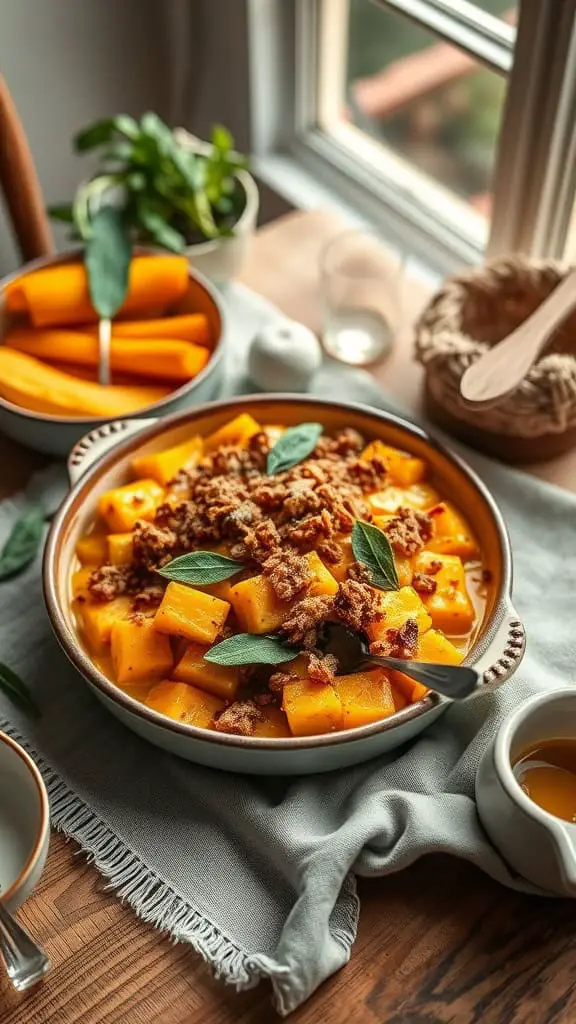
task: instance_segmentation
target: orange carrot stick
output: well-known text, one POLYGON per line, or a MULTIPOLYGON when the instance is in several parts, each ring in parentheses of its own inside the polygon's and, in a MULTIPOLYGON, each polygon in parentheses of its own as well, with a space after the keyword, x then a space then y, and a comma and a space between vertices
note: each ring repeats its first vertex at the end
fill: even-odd
MULTIPOLYGON (((112 328, 112 338, 158 339, 163 338, 177 339, 211 347, 213 343, 209 322, 203 313, 189 313, 169 317, 141 320, 113 321, 112 328)), ((87 329, 92 333, 97 334, 97 327, 87 329)))
POLYGON ((130 387, 110 385, 106 386, 81 380, 53 368, 28 355, 0 345, 0 395, 18 406, 36 411, 64 417, 77 416, 113 417, 134 412, 160 400, 170 394, 170 387, 130 387))
MULTIPOLYGON (((59 324, 96 323, 99 319, 91 303, 86 272, 83 264, 79 262, 59 264, 27 273, 5 287, 6 308, 11 312, 27 312, 34 326, 50 326, 59 324)), ((187 259, 182 256, 154 256, 134 257, 130 266, 128 294, 120 312, 142 314, 148 309, 161 307, 165 309, 184 295, 188 289, 189 273, 187 259)))
MULTIPOLYGON (((166 338, 156 339, 113 338, 111 342, 110 357, 111 370, 162 380, 183 382, 192 378, 203 369, 210 357, 210 351, 205 347, 190 342, 166 338)), ((7 346, 37 358, 55 363, 71 363, 89 366, 98 366, 99 350, 97 337, 86 332, 58 329, 35 330, 28 328, 14 328, 5 336, 4 341, 7 346)))

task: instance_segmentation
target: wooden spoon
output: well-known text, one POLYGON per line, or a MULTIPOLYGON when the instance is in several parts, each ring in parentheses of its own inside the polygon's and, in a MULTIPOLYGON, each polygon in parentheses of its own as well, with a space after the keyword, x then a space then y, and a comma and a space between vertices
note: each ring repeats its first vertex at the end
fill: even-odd
POLYGON ((466 402, 485 405, 494 403, 518 387, 535 361, 548 344, 555 331, 576 306, 576 269, 573 269, 526 321, 483 355, 464 372, 460 384, 460 393, 466 402))
POLYGON ((334 654, 338 662, 339 672, 343 674, 353 673, 366 665, 374 664, 389 669, 399 670, 421 684, 451 699, 464 699, 478 689, 480 684, 479 674, 473 669, 465 666, 425 663, 392 657, 375 656, 370 653, 367 641, 360 633, 339 623, 327 622, 323 627, 318 640, 318 646, 323 652, 334 654))

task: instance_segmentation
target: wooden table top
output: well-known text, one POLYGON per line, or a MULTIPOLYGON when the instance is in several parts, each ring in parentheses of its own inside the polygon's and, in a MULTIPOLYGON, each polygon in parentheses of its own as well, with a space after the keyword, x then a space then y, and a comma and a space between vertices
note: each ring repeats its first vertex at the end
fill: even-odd
MULTIPOLYGON (((528 897, 505 889, 471 866, 452 858, 428 856, 400 874, 358 883, 362 904, 359 932, 349 965, 332 978, 290 1019, 296 1024, 349 1024, 476 1024, 549 1024, 576 1021, 576 919, 571 901, 528 897)), ((53 833, 46 871, 36 893, 19 912, 22 921, 46 948, 54 969, 36 989, 24 996, 15 995, 3 974, 0 978, 0 1024, 270 1024, 275 1018, 267 985, 239 995, 212 980, 200 958, 184 945, 174 946, 166 937, 140 921, 105 888, 104 880, 72 843, 53 833)), ((331 214, 318 212, 291 214, 259 231, 243 276, 244 282, 270 299, 289 315, 317 329, 320 315, 316 291, 319 250, 341 225, 331 214)), ((421 373, 411 362, 408 332, 376 375, 387 389, 411 407, 417 407, 421 373)), ((0 437, 0 495, 14 492, 41 463, 41 458, 0 437)), ((548 479, 575 490, 576 452, 533 470, 548 479)), ((415 284, 410 293, 410 307, 415 314, 425 297, 415 284)))

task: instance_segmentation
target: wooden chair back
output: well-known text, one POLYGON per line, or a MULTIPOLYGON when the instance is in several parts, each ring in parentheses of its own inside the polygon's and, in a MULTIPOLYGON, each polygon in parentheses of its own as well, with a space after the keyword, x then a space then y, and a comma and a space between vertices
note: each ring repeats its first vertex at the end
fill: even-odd
POLYGON ((11 95, 4 79, 0 74, 0 184, 23 262, 54 253, 53 236, 46 212, 40 184, 26 135, 11 95))

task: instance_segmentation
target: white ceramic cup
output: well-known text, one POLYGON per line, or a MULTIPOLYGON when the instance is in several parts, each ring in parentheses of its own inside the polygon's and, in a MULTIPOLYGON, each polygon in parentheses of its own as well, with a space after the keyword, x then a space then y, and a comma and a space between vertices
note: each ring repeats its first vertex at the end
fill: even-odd
POLYGON ((27 899, 40 879, 45 863, 49 845, 50 825, 48 796, 40 773, 33 761, 20 745, 4 733, 0 731, 0 899, 12 913, 27 899))
POLYGON ((576 739, 576 686, 534 697, 519 707, 506 718, 480 763, 476 780, 476 797, 479 815, 488 834, 511 867, 526 879, 547 892, 576 897, 576 825, 548 813, 528 797, 514 776, 512 766, 523 754, 543 741, 555 739, 576 739))

